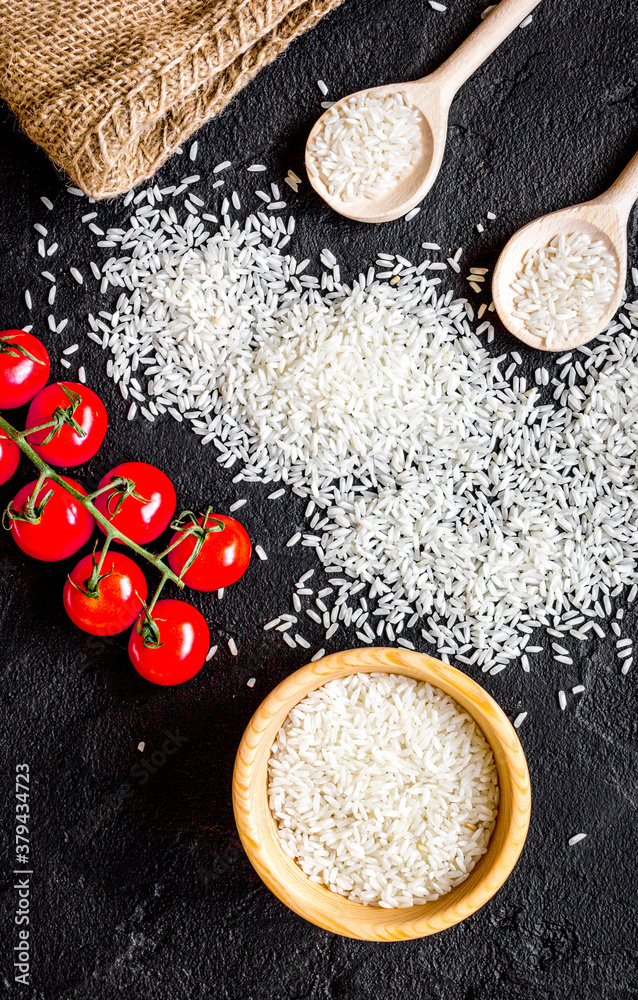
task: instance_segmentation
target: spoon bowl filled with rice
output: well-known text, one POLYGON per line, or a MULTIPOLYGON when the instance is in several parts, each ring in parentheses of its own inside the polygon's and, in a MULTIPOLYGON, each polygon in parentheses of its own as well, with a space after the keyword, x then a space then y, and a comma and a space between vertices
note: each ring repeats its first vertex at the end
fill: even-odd
POLYGON ((424 88, 417 82, 389 91, 381 87, 358 92, 334 103, 319 119, 310 133, 306 148, 306 166, 310 183, 323 200, 334 210, 355 221, 371 223, 387 222, 406 214, 417 206, 435 181, 445 149, 439 134, 447 122, 447 112, 440 112, 438 107, 430 115, 437 120, 431 123, 414 101, 424 88))
POLYGON ((619 307, 625 285, 627 251, 625 230, 619 220, 611 216, 616 225, 610 237, 610 211, 606 205, 594 202, 555 212, 529 223, 513 235, 502 251, 494 271, 492 286, 493 299, 500 319, 511 333, 535 349, 561 352, 573 349, 593 339, 608 325, 619 307))

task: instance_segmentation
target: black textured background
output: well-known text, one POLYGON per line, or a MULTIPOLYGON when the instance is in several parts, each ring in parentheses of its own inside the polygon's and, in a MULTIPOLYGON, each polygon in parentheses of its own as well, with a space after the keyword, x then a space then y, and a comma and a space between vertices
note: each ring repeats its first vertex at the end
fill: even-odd
MULTIPOLYGON (((156 688, 140 679, 127 662, 125 637, 102 643, 79 633, 62 613, 61 588, 70 564, 39 564, 24 557, 4 536, 0 544, 0 728, 2 837, 10 836, 14 764, 27 761, 33 776, 33 988, 12 983, 13 895, 9 860, 3 873, 0 994, 59 1000, 341 1000, 413 998, 420 1000, 525 1000, 544 997, 625 1000, 638 996, 636 916, 637 689, 635 671, 621 678, 612 640, 568 641, 576 659, 572 668, 537 655, 527 676, 516 662, 495 678, 478 676, 510 716, 530 712, 520 732, 531 770, 534 804, 529 840, 517 869, 500 893, 469 921, 431 939, 381 946, 331 936, 295 916, 266 891, 241 851, 229 801, 233 757, 243 729, 262 696, 309 657, 302 649, 291 650, 261 625, 289 605, 292 584, 314 561, 312 550, 282 545, 303 523, 303 502, 291 495, 269 503, 267 487, 235 485, 188 429, 167 418, 126 423, 126 405, 104 374, 105 356, 85 335, 86 313, 103 307, 86 261, 107 256, 79 220, 88 203, 70 197, 44 155, 22 136, 6 111, 0 108, 0 329, 32 323, 52 353, 52 377, 72 377, 80 362, 107 404, 111 422, 105 445, 80 476, 89 484, 120 460, 154 460, 174 479, 180 503, 190 508, 211 502, 223 513, 237 496, 251 499, 239 515, 253 538, 271 554, 268 562, 253 561, 245 578, 218 601, 214 595, 194 595, 221 650, 193 681, 173 689, 156 688), (143 785, 130 769, 161 746, 166 729, 188 737, 178 753, 143 785), (44 265, 36 252, 38 220, 61 247, 44 265), (560 713, 555 693, 581 681, 587 690, 560 713), (49 310, 44 266, 58 274, 58 301, 49 310), (81 343, 68 374, 57 363, 62 346, 81 343), (71 318, 62 336, 48 332, 47 313, 71 318), (67 273, 73 264, 88 276, 80 289, 67 273), (582 829, 588 840, 568 849, 567 838, 582 829), (23 305, 26 286, 35 298, 32 316, 23 305), (240 656, 231 658, 225 642, 235 635, 240 656), (134 788, 125 801, 117 794, 126 781, 134 788), (44 193, 56 203, 51 213, 39 201, 44 193)), ((297 198, 281 185, 299 223, 292 250, 299 259, 329 245, 339 257, 345 277, 369 266, 379 249, 419 258, 423 239, 465 248, 464 265, 491 264, 510 233, 535 216, 600 193, 636 149, 638 98, 635 0, 543 0, 530 27, 516 31, 466 85, 452 106, 447 152, 439 178, 416 220, 374 227, 353 224, 325 210, 304 184, 297 198)), ((196 190, 217 205, 222 196, 210 191, 212 166, 226 157, 236 165, 225 177, 251 211, 265 176, 245 174, 245 166, 257 159, 281 182, 290 166, 301 175, 304 138, 320 110, 319 76, 329 84, 331 99, 362 87, 421 75, 437 66, 477 23, 486 0, 452 0, 444 13, 419 0, 346 0, 343 6, 297 42, 217 119, 200 131, 197 164, 176 155, 159 174, 164 185, 195 171, 203 176, 196 190)), ((540 358, 499 332, 493 350, 520 350, 531 367, 540 358)), ((24 461, 14 481, 0 490, 2 506, 32 474, 24 461)), ((121 199, 97 209, 108 225, 125 216, 121 199)), ((330 651, 358 644, 341 630, 328 645, 330 651)), ((309 621, 303 631, 317 649, 324 642, 309 621)), ((635 261, 636 215, 630 224, 630 253, 635 261)), ((625 634, 635 633, 635 614, 628 610, 625 634)))

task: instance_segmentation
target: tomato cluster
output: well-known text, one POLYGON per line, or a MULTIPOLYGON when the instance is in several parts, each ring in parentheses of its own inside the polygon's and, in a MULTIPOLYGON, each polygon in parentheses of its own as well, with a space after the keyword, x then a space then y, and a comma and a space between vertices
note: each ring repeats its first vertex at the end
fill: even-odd
MULTIPOLYGON (((31 557, 46 561, 63 560, 78 551, 91 537, 96 522, 107 538, 101 551, 84 556, 70 572, 63 590, 63 605, 69 617, 79 628, 94 635, 113 635, 133 626, 128 646, 131 663, 142 676, 161 685, 185 682, 202 668, 209 646, 209 629, 199 610, 182 600, 157 599, 170 570, 183 584, 199 591, 212 591, 229 586, 243 575, 251 558, 251 544, 245 529, 234 519, 208 511, 198 516, 187 510, 174 521, 177 494, 169 478, 159 469, 145 462, 127 462, 110 469, 90 496, 79 482, 44 469, 39 479, 22 486, 5 512, 3 521, 18 546, 31 557), (148 588, 142 569, 126 554, 108 548, 112 540, 128 545, 157 565, 163 577, 151 601, 147 604, 148 588), (175 530, 167 548, 156 557, 140 547, 158 538, 170 524, 175 530)), ((47 351, 37 338, 18 329, 0 333, 0 410, 30 403, 24 432, 18 435, 10 425, 0 431, 0 484, 8 481, 18 467, 21 449, 11 435, 31 446, 33 463, 68 468, 80 465, 98 453, 108 425, 106 409, 97 395, 84 384, 65 382, 46 385, 51 367, 47 351)))

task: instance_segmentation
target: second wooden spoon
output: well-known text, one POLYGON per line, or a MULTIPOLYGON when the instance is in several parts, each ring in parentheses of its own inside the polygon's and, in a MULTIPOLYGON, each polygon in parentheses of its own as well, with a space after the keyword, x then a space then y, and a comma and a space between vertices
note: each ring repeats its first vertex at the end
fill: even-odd
POLYGON ((554 212, 530 222, 514 234, 501 252, 494 271, 492 283, 492 295, 499 317, 508 330, 525 343, 540 350, 563 351, 575 348, 593 339, 606 327, 619 307, 625 286, 627 266, 627 224, 630 211, 638 196, 638 152, 610 188, 599 196, 589 201, 554 212), (602 241, 605 249, 614 259, 616 270, 614 290, 593 329, 579 332, 548 347, 543 337, 528 329, 525 318, 517 314, 515 304, 516 292, 513 286, 526 254, 546 246, 556 236, 582 233, 594 241, 602 241))

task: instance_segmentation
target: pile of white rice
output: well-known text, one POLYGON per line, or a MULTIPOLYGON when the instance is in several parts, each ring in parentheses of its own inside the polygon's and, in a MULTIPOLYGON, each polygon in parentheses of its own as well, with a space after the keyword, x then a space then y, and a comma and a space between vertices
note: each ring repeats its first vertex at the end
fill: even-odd
POLYGON ((485 851, 495 823, 498 800, 497 773, 491 749, 474 721, 452 698, 428 684, 395 674, 361 673, 326 683, 299 702, 284 722, 273 745, 269 765, 268 801, 278 826, 283 849, 311 879, 355 901, 389 908, 408 906, 433 900, 463 882, 485 851))
POLYGON ((322 128, 307 149, 313 156, 307 165, 310 174, 321 178, 330 194, 348 200, 364 197, 376 197, 397 184, 410 171, 417 161, 421 150, 420 114, 411 104, 407 95, 398 92, 386 95, 364 92, 336 102, 324 117, 322 128))
POLYGON ((527 251, 512 287, 517 294, 515 301, 516 316, 524 320, 528 330, 544 340, 547 348, 558 347, 578 335, 592 333, 614 291, 617 274, 616 262, 601 240, 593 241, 584 233, 555 236, 546 247, 527 251))
POLYGON ((596 344, 559 357, 556 376, 539 367, 529 385, 516 349, 494 358, 488 348, 493 329, 487 320, 475 327, 469 302, 440 287, 445 264, 431 243, 418 263, 381 252, 377 264, 346 285, 335 257, 324 249, 320 279, 307 273, 309 261, 294 257, 294 219, 256 211, 241 224, 231 219, 230 199, 224 198, 220 223, 191 201, 188 187, 187 214, 178 216, 173 200, 154 187, 123 228, 109 229, 101 243, 114 249, 102 269, 102 290, 120 289, 115 305, 92 318, 90 335, 112 353, 106 367, 134 411, 151 420, 167 412, 190 425, 239 483, 280 481, 308 500, 306 528, 288 541, 314 549, 329 578, 315 594, 307 585, 293 595, 294 611, 273 625, 289 645, 309 646, 307 631, 320 624, 328 640, 353 623, 360 643, 432 644, 440 656, 496 673, 519 656, 525 670, 538 627, 554 629, 557 662, 571 664, 562 634, 583 642, 605 633, 598 621, 612 614, 612 600, 627 586, 630 600, 638 594, 638 410, 638 304, 629 304, 596 344))

